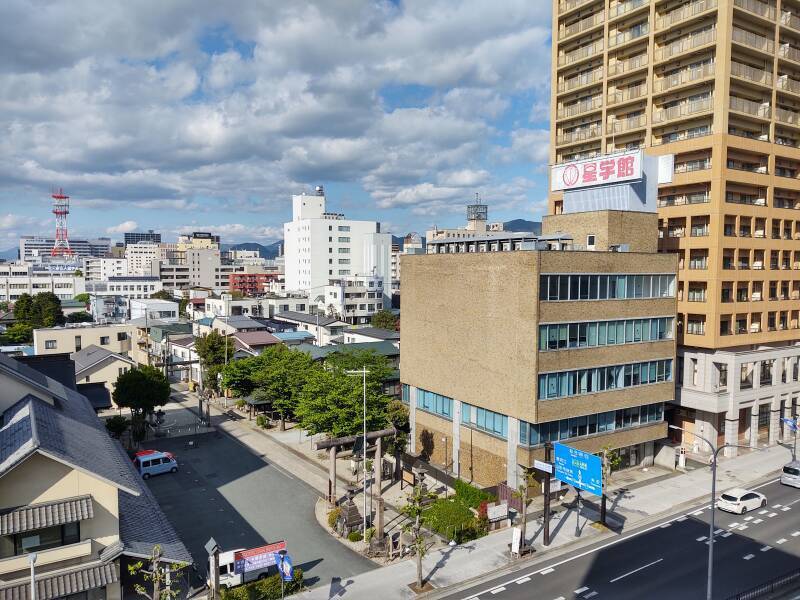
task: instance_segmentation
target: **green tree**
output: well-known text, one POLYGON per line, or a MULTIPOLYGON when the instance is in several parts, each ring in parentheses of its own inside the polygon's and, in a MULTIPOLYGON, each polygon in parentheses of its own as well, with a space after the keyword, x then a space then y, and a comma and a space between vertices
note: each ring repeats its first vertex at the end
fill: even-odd
POLYGON ((188 565, 184 563, 174 564, 162 560, 162 550, 160 545, 155 545, 147 562, 141 560, 134 563, 128 564, 128 572, 131 577, 141 578, 151 589, 139 583, 134 583, 134 590, 141 596, 150 600, 173 600, 181 595, 181 591, 174 583, 180 579, 180 572, 186 569, 188 565))
POLYGON ((35 328, 44 327, 51 327, 64 324, 66 320, 63 313, 60 300, 53 292, 44 292, 33 296, 31 323, 35 328))
POLYGON ((9 309, 10 305, 8 301, 0 301, 0 312, 7 312, 9 309))
POLYGON ((74 276, 77 277, 83 277, 83 271, 80 269, 76 269, 73 273, 74 276))
POLYGON ((285 430, 285 420, 295 414, 303 388, 306 384, 311 373, 319 370, 309 355, 304 352, 290 349, 283 345, 274 345, 263 352, 258 358, 262 366, 255 371, 254 376, 255 389, 253 393, 256 398, 268 401, 280 416, 280 429, 285 430))
POLYGON ((9 343, 16 344, 21 344, 30 343, 33 338, 32 334, 33 330, 33 326, 25 322, 18 322, 9 326, 6 330, 4 337, 9 343))
POLYGON ((114 438, 119 439, 124 432, 130 427, 130 420, 120 415, 115 415, 106 420, 105 425, 108 431, 114 438))
POLYGON ((75 296, 74 299, 87 305, 90 301, 90 295, 87 293, 82 293, 75 296))
POLYGON ((352 349, 346 347, 330 354, 325 361, 325 368, 344 375, 348 371, 361 370, 364 366, 368 370, 367 379, 368 386, 378 392, 382 392, 384 382, 392 375, 393 371, 386 357, 372 350, 352 349))
POLYGON ((182 316, 186 316, 188 303, 189 303, 189 299, 184 297, 180 299, 179 304, 179 315, 182 316))
POLYGON ((167 379, 163 372, 155 367, 145 365, 126 372, 118 376, 113 395, 114 403, 118 406, 131 409, 131 426, 134 439, 141 440, 144 436, 145 417, 153 412, 157 406, 162 406, 168 402, 170 397, 170 387, 167 379))
POLYGON ((94 318, 90 314, 84 311, 79 311, 74 313, 69 314, 66 318, 66 322, 71 323, 92 322, 94 318))
POLYGON ((422 561, 426 553, 425 537, 422 528, 422 518, 425 510, 431 499, 436 498, 436 494, 427 491, 421 483, 414 486, 407 498, 407 504, 403 507, 402 511, 411 521, 411 523, 403 527, 404 531, 410 533, 412 537, 412 544, 416 552, 417 582, 417 591, 421 592, 423 587, 422 566, 422 561))
MULTIPOLYGON (((296 412, 302 426, 312 434, 325 433, 334 437, 353 435, 362 431, 363 415, 363 391, 361 378, 355 376, 351 376, 328 370, 312 370, 300 394, 296 412)), ((387 425, 387 409, 389 398, 376 390, 368 384, 366 402, 367 430, 372 431, 382 429, 387 425)))
POLYGON ((255 377, 256 371, 264 366, 262 355, 228 362, 222 369, 222 384, 225 389, 230 389, 235 397, 244 397, 252 394, 256 386, 255 377))
POLYGON ((373 314, 371 321, 371 326, 379 328, 393 331, 397 330, 398 320, 391 311, 384 309, 373 314))
POLYGON ((222 335, 216 331, 213 331, 208 334, 195 338, 195 349, 199 357, 201 366, 203 370, 204 387, 220 392, 218 376, 222 371, 225 364, 226 352, 226 347, 228 361, 231 361, 233 357, 234 346, 230 338, 222 335))
POLYGON ((150 295, 151 299, 174 300, 174 297, 169 291, 162 289, 150 295))
POLYGON ((245 294, 239 290, 234 289, 229 292, 233 300, 240 300, 244 298, 245 298, 245 294))
POLYGON ((14 316, 17 321, 29 322, 31 320, 33 300, 32 296, 28 293, 24 293, 14 302, 14 316))

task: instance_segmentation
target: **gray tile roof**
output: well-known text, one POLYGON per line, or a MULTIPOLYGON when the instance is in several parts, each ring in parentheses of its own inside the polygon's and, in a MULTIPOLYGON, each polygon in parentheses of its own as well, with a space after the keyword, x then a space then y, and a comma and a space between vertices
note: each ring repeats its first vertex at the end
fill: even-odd
MULTIPOLYGON (((52 575, 45 573, 37 573, 36 579, 37 591, 37 600, 49 600, 98 588, 103 587, 118 580, 117 568, 113 562, 80 565, 80 566, 52 575)), ((28 600, 30 596, 30 580, 26 578, 0 588, 0 600, 28 600)))
POLYGON ((24 506, 14 509, 3 511, 0 515, 0 535, 8 535, 57 525, 61 525, 92 518, 94 517, 92 497, 88 495, 24 506))
POLYGON ((227 325, 238 330, 246 329, 255 330, 266 330, 266 326, 262 323, 248 316, 241 315, 243 316, 237 316, 223 317, 217 316, 214 320, 227 325))
POLYGON ((107 359, 114 358, 127 362, 131 364, 135 364, 133 360, 111 351, 96 345, 90 345, 70 355, 75 364, 75 371, 76 377, 84 371, 102 362, 107 359))
POLYGON ((362 327, 360 328, 350 328, 345 330, 344 333, 354 334, 366 336, 376 339, 383 340, 400 340, 400 332, 373 327, 362 327))
MULTIPOLYGON (((317 325, 317 317, 318 316, 294 311, 284 311, 275 315, 275 319, 282 319, 309 324, 317 325)), ((319 326, 326 326, 339 323, 343 325, 346 323, 336 318, 320 315, 319 320, 319 326)))

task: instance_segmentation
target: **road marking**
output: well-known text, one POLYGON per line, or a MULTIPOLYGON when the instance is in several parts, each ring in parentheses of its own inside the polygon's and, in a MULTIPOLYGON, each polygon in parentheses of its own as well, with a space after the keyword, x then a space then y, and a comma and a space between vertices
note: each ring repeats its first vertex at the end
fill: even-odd
POLYGON ((786 506, 791 506, 800 501, 800 498, 797 499, 793 501, 788 503, 786 506))
POLYGON ((779 508, 783 505, 779 504, 776 504, 772 507, 775 508, 779 508))
POLYGON ((745 521, 749 521, 753 519, 753 517, 752 516, 748 516, 744 518, 745 521))
POLYGON ((540 572, 541 575, 546 575, 553 572, 556 569, 552 568, 548 568, 540 572))
POLYGON ((529 582, 531 579, 531 577, 527 576, 525 577, 523 577, 515 581, 515 583, 519 584, 523 584, 529 582))
POLYGON ((690 513, 695 516, 699 516, 702 515, 703 510, 702 509, 697 511, 693 513, 690 513))
POLYGON ((575 594, 581 594, 586 591, 589 590, 589 587, 587 586, 583 587, 582 587, 574 591, 575 594))
POLYGON ((796 531, 791 534, 792 537, 796 537, 800 536, 800 531, 796 531))
POLYGON ((500 593, 504 591, 505 591, 506 587, 502 586, 489 591, 492 595, 500 593))
POLYGON ((777 516, 777 513, 775 512, 771 512, 773 513, 769 513, 767 516, 770 518, 777 516))
POLYGON ((787 540, 786 538, 782 538, 778 540, 777 539, 776 544, 782 544, 786 542, 787 540))
POLYGON ((748 529, 748 525, 741 525, 739 528, 740 532, 741 531, 748 529))
POLYGON ((564 600, 566 599, 562 596, 558 596, 560 597, 553 599, 556 600, 564 600))
POLYGON ((731 523, 730 526, 732 528, 738 527, 741 524, 737 522, 733 522, 735 523, 731 523))
POLYGON ((762 519, 758 518, 760 519, 755 519, 753 522, 753 524, 759 524, 763 522, 763 519, 762 519))
POLYGON ((755 557, 754 556, 753 554, 749 554, 745 556, 742 558, 745 560, 750 560, 755 557))
MULTIPOLYGON (((663 558, 659 558, 659 559, 631 571, 615 578, 609 581, 609 583, 613 583, 622 579, 630 575, 663 561, 663 558)), ((577 590, 576 593, 580 593, 577 590)))
POLYGON ((598 593, 597 591, 593 591, 583 596, 584 598, 588 600, 588 599, 598 595, 598 593))
POLYGON ((771 547, 767 545, 761 548, 760 549, 761 552, 766 552, 772 549, 771 547))
POLYGON ((667 528, 671 526, 671 523, 668 522, 661 525, 660 528, 667 528))
POLYGON ((761 509, 763 510, 760 510, 758 514, 764 515, 765 514, 768 512, 766 509, 761 509))
POLYGON ((731 531, 726 531, 725 533, 721 534, 721 537, 728 537, 733 534, 732 533, 731 531))
POLYGON ((726 530, 722 528, 720 528, 714 531, 715 536, 716 535, 718 535, 724 531, 726 530))
POLYGON ((781 508, 781 512, 782 510, 783 512, 791 510, 791 507, 787 506, 785 506, 781 508))
POLYGON ((682 522, 686 520, 687 520, 687 518, 686 516, 682 516, 675 520, 678 522, 682 522))
POLYGON ((707 539, 707 536, 703 536, 696 538, 696 541, 701 542, 707 539))

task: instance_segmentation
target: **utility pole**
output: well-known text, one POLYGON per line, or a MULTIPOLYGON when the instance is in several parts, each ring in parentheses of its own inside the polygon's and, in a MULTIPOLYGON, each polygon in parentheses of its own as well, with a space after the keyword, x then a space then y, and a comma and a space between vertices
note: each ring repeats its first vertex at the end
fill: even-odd
MULTIPOLYGON (((550 546, 550 485, 551 473, 545 473, 544 488, 544 495, 543 532, 543 542, 544 546, 550 546)), ((544 447, 545 449, 545 462, 551 463, 553 446, 550 442, 546 442, 544 447)))
POLYGON ((602 525, 606 526, 606 485, 607 473, 606 475, 608 461, 607 450, 604 448, 602 452, 602 466, 603 470, 602 485, 601 504, 600 511, 600 521, 602 525))

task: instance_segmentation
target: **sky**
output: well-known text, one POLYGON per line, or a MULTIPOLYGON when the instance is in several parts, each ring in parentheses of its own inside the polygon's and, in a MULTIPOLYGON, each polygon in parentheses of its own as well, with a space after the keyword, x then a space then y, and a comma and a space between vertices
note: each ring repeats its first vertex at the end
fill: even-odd
POLYGON ((291 219, 291 195, 325 187, 329 210, 357 219, 377 220, 396 235, 438 227, 464 225, 465 206, 478 194, 489 206, 489 220, 536 219, 546 210, 548 141, 551 0, 274 1, 264 0, 68 0, 4 0, 0 5, 0 249, 15 247, 21 234, 53 234, 50 193, 58 187, 71 197, 70 236, 79 237, 109 236, 119 240, 126 231, 157 229, 167 240, 194 230, 218 232, 225 242, 270 242, 282 238, 282 223, 291 219))

